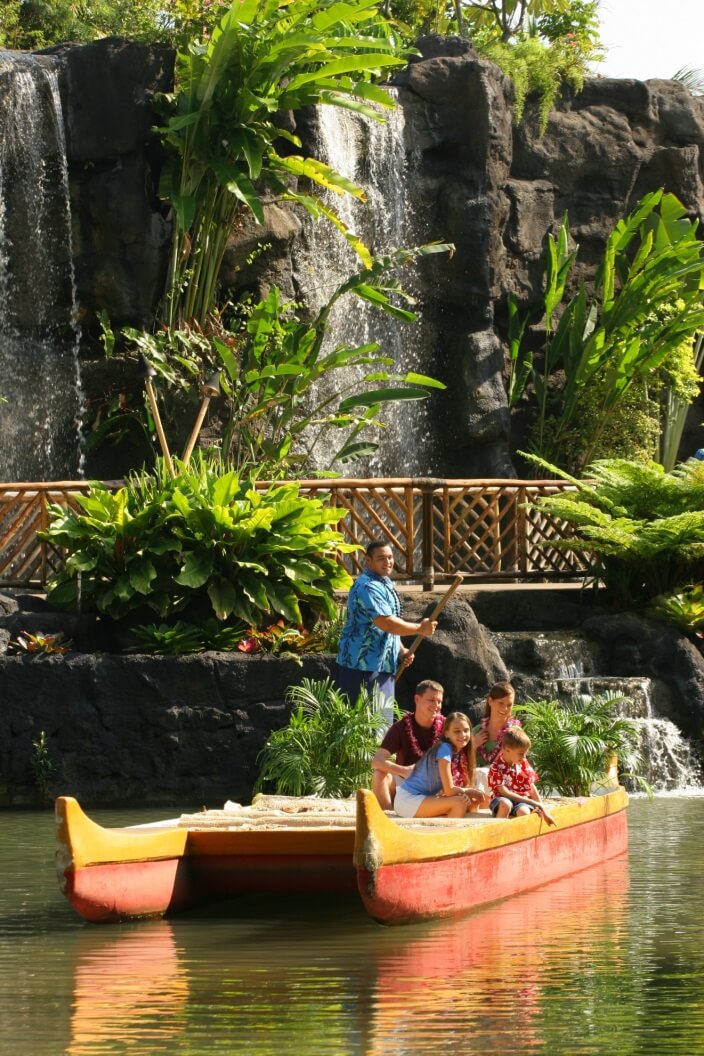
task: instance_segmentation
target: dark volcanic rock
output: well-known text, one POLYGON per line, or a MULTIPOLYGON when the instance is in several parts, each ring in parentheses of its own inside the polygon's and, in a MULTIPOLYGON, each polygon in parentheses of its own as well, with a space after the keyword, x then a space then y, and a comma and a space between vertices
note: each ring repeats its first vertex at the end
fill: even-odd
POLYGON ((106 310, 114 324, 149 325, 163 290, 170 240, 170 227, 156 193, 162 154, 152 128, 159 122, 154 94, 167 91, 173 86, 174 52, 164 45, 144 45, 119 38, 107 38, 84 46, 61 45, 49 51, 62 59, 61 90, 66 129, 73 224, 74 269, 82 322, 90 327, 97 311, 106 310))
MULTIPOLYGON (((490 638, 478 621, 471 607, 465 599, 454 596, 440 614, 437 631, 433 637, 422 641, 418 648, 414 663, 403 673, 398 684, 398 699, 407 709, 412 706, 414 688, 422 679, 430 678, 440 682, 445 688, 445 710, 469 710, 486 697, 487 691, 494 682, 507 679, 507 670, 490 638)), ((442 595, 423 594, 405 596, 403 610, 404 618, 415 621, 429 615, 442 595)), ((411 640, 404 639, 404 645, 411 645, 411 640)))
POLYGON ((286 688, 304 677, 324 678, 329 672, 332 657, 306 658, 302 668, 295 661, 215 653, 181 658, 73 654, 63 657, 0 657, 0 677, 3 687, 3 707, 0 711, 0 769, 6 802, 19 804, 33 801, 32 744, 44 730, 50 757, 56 768, 52 792, 73 795, 89 804, 133 804, 219 806, 228 798, 248 800, 257 771, 256 757, 270 731, 287 723, 288 709, 284 702, 286 688))

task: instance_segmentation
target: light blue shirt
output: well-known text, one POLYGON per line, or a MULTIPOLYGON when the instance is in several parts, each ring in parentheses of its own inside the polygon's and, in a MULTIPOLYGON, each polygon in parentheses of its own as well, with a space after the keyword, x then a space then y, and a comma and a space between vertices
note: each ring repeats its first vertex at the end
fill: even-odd
POLYGON ((400 603, 390 578, 381 576, 371 571, 364 571, 358 578, 351 588, 348 599, 346 622, 339 641, 338 663, 341 667, 370 672, 396 673, 400 653, 400 636, 381 630, 373 623, 377 616, 400 616, 400 603))
POLYGON ((433 796, 443 789, 439 769, 438 762, 441 758, 451 760, 453 752, 450 744, 443 741, 439 745, 436 751, 431 750, 416 763, 412 774, 403 783, 404 791, 416 795, 433 796))

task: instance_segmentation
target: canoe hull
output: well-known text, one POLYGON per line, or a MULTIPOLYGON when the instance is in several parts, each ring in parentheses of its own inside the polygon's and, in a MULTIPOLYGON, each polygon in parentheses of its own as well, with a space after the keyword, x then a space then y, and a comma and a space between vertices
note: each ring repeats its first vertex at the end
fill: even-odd
POLYGON ((117 922, 132 919, 158 917, 187 908, 197 900, 187 865, 182 858, 165 860, 107 863, 65 870, 63 878, 64 893, 75 910, 86 920, 97 923, 117 922))
POLYGON ((483 904, 515 895, 621 854, 627 850, 627 826, 625 813, 542 836, 540 840, 528 840, 457 858, 427 862, 400 863, 372 871, 358 869, 358 887, 366 909, 377 921, 388 924, 402 924, 461 913, 483 904))
POLYGON ((66 797, 57 800, 57 868, 60 886, 76 911, 85 919, 94 922, 112 922, 169 915, 211 899, 253 893, 291 895, 354 894, 357 886, 353 863, 354 829, 297 829, 275 833, 264 831, 192 830, 181 828, 103 829, 88 818, 73 799, 66 797))
POLYGON ((480 818, 466 825, 421 831, 399 825, 385 815, 371 791, 358 792, 356 833, 350 826, 275 829, 194 829, 168 824, 131 829, 103 829, 87 818, 74 799, 57 800, 57 866, 61 888, 78 913, 89 921, 108 922, 166 915, 213 898, 251 893, 290 895, 334 895, 351 893, 357 888, 370 915, 384 924, 406 923, 461 913, 483 904, 515 895, 621 854, 627 849, 626 797, 623 789, 590 799, 566 801, 553 807, 558 827, 549 829, 537 814, 508 821, 480 818))

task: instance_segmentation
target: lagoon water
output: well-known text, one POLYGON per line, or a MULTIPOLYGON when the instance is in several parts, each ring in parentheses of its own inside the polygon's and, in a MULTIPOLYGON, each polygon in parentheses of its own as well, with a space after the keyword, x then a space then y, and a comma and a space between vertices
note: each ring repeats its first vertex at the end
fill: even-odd
MULTIPOLYGON (((368 919, 355 899, 270 904, 266 899, 243 898, 234 912, 216 908, 172 920, 101 926, 82 923, 59 893, 53 870, 53 819, 49 813, 0 813, 0 1056, 90 1056, 120 1054, 295 1056, 491 1056, 500 1054, 565 1056, 704 1056, 704 914, 701 907, 704 866, 704 798, 670 798, 631 802, 629 855, 456 920, 395 929, 383 928, 368 919)), ((145 811, 95 813, 104 825, 147 821, 145 811)))

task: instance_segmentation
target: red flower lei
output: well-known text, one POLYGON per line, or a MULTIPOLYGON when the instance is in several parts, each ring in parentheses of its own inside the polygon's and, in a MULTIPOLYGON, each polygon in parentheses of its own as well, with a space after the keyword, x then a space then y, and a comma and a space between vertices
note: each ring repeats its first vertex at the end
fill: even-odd
MULTIPOLYGON (((493 765, 499 754, 504 733, 511 726, 522 726, 521 719, 510 717, 502 727, 498 734, 494 747, 491 751, 487 751, 485 745, 481 745, 477 750, 482 759, 483 765, 493 765)), ((480 723, 482 729, 486 730, 488 726, 489 718, 485 716, 480 723)))
POLYGON ((463 750, 459 752, 454 752, 451 757, 451 772, 454 785, 460 787, 467 787, 469 783, 469 778, 466 752, 463 750))
MULTIPOLYGON (((419 760, 425 754, 418 741, 413 728, 413 713, 407 711, 403 718, 404 725, 407 737, 413 751, 419 760)), ((440 714, 435 717, 433 725, 434 730, 433 745, 440 739, 444 724, 444 717, 440 714)))

